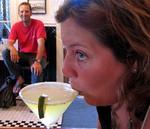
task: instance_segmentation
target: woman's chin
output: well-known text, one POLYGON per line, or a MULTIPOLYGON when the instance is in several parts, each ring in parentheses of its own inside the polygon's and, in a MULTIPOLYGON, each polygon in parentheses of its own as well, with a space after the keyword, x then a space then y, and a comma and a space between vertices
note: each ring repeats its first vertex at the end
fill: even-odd
POLYGON ((100 103, 94 99, 84 96, 85 101, 89 104, 95 106, 96 106, 100 105, 100 103))
POLYGON ((108 101, 108 103, 99 99, 92 98, 85 96, 84 97, 85 101, 90 105, 97 106, 106 106, 111 105, 108 101))

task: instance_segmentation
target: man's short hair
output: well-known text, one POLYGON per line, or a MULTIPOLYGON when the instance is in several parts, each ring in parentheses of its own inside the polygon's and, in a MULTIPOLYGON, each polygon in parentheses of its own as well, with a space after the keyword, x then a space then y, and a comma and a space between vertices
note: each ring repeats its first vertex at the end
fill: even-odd
POLYGON ((24 5, 28 6, 31 12, 32 12, 32 10, 31 6, 29 2, 23 2, 19 4, 18 8, 18 12, 19 12, 20 6, 24 5))

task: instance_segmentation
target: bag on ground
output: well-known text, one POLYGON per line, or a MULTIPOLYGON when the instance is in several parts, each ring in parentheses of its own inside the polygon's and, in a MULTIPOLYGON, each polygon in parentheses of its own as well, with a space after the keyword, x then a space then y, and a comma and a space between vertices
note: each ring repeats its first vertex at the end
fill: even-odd
POLYGON ((15 106, 16 104, 16 99, 14 94, 13 93, 13 87, 15 84, 15 80, 12 80, 10 76, 8 76, 5 81, 0 87, 0 108, 9 108, 11 106, 15 106))

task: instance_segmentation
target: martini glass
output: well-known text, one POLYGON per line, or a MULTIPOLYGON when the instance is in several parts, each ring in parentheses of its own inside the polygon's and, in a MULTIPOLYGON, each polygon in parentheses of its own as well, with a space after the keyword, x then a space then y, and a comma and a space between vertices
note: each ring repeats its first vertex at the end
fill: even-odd
POLYGON ((72 89, 70 85, 71 84, 59 82, 39 82, 41 83, 37 83, 29 85, 21 89, 22 90, 18 93, 21 98, 25 103, 33 112, 46 127, 48 129, 52 128, 52 125, 56 123, 61 115, 63 114, 78 94, 78 92, 72 89))

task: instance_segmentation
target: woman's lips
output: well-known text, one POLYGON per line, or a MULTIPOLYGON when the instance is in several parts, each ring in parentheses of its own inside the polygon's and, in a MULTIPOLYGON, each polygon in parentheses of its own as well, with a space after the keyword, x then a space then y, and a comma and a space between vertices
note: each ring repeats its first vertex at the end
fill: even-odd
POLYGON ((69 80, 69 84, 71 84, 72 89, 73 89, 79 92, 79 95, 83 95, 83 92, 75 88, 76 84, 74 83, 73 82, 70 78, 69 80))
POLYGON ((83 92, 75 88, 73 88, 75 87, 71 85, 72 89, 76 90, 77 92, 78 90, 79 95, 82 95, 83 92))
POLYGON ((74 90, 78 91, 78 95, 80 95, 84 96, 84 92, 74 89, 74 90))

